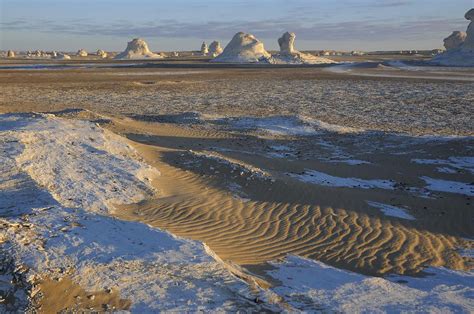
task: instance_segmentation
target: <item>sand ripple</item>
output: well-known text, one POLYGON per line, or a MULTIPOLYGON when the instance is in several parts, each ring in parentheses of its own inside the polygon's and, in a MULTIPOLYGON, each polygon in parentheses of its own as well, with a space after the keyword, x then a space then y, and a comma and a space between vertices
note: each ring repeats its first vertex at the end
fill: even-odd
MULTIPOLYGON (((371 216, 367 214, 343 209, 324 208, 314 205, 278 202, 249 201, 233 198, 228 192, 212 187, 206 179, 195 174, 160 162, 159 167, 162 174, 157 188, 164 193, 163 197, 123 208, 115 213, 122 218, 137 220, 168 230, 177 235, 206 242, 223 260, 230 260, 241 265, 259 264, 293 254, 314 259, 339 267, 369 274, 384 274, 389 273, 412 274, 420 271, 427 266, 443 266, 455 269, 465 270, 470 268, 468 259, 457 253, 456 249, 461 246, 469 246, 469 242, 457 237, 426 230, 417 226, 417 222, 403 222, 371 216)), ((276 194, 284 192, 274 189, 276 194)))

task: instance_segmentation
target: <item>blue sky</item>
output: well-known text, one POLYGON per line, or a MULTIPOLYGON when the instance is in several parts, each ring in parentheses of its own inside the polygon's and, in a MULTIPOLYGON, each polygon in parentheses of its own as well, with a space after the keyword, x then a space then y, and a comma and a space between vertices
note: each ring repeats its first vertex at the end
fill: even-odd
POLYGON ((131 38, 142 37, 147 40, 152 50, 163 51, 199 49, 202 41, 220 40, 224 46, 237 31, 251 32, 264 42, 267 49, 277 49, 277 38, 285 31, 294 31, 297 36, 297 49, 381 50, 406 49, 429 49, 441 47, 443 38, 455 30, 466 30, 468 23, 463 17, 465 12, 474 6, 474 0, 252 0, 212 0, 208 1, 186 0, 128 0, 0 0, 0 49, 31 50, 37 49, 74 51, 80 48, 89 49, 123 50, 131 38))

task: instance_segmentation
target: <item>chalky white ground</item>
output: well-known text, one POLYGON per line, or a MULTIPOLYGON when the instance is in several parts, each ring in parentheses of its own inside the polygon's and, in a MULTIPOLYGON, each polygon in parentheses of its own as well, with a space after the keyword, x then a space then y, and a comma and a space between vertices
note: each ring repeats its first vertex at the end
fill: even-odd
MULTIPOLYGON (((87 290, 99 290, 109 286, 120 290, 121 297, 132 300, 132 312, 155 310, 232 310, 255 306, 257 310, 266 305, 257 305, 248 286, 228 273, 223 266, 209 256, 201 243, 178 238, 166 232, 140 223, 120 221, 108 215, 114 210, 113 205, 137 202, 157 193, 150 184, 153 179, 159 180, 159 171, 147 165, 124 139, 89 122, 62 119, 49 115, 0 115, 0 214, 3 227, 0 231, 0 246, 11 253, 17 264, 27 264, 31 269, 29 274, 47 273, 54 274, 59 268, 74 268, 73 279, 87 290), (15 225, 23 214, 27 214, 31 225, 27 228, 15 225)), ((278 294, 296 310, 334 309, 344 312, 364 312, 400 310, 417 311, 474 312, 472 273, 439 269, 428 269, 433 276, 418 278, 394 276, 385 279, 363 276, 297 257, 288 257, 285 261, 272 264, 276 267, 267 274, 281 282, 269 292, 260 292, 263 301, 269 301, 273 293, 278 294)), ((0 289, 8 289, 8 281, 0 279, 0 289)))

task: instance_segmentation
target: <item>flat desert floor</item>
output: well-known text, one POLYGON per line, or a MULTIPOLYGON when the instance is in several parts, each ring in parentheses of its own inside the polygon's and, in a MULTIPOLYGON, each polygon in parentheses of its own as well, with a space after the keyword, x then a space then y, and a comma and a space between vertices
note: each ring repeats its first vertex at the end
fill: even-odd
POLYGON ((203 61, 139 63, 92 62, 44 63, 29 61, 4 62, 0 64, 0 211, 0 241, 2 305, 7 309, 35 308, 45 312, 68 309, 152 311, 163 310, 343 311, 348 312, 399 311, 431 311, 474 312, 473 256, 474 242, 474 70, 422 66, 417 62, 388 61, 377 57, 329 67, 227 66, 212 65, 203 61))

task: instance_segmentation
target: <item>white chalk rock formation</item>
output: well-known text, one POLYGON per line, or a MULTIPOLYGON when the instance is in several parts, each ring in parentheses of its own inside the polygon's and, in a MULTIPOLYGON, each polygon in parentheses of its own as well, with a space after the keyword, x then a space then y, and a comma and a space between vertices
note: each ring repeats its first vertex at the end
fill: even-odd
POLYGON ((240 32, 236 34, 225 48, 221 54, 211 61, 213 62, 234 63, 247 63, 268 62, 268 60, 271 56, 265 49, 263 43, 253 36, 253 35, 240 32))
POLYGON ((108 54, 103 50, 99 49, 98 51, 97 49, 96 55, 101 58, 107 58, 108 54))
POLYGON ((451 35, 444 39, 444 47, 445 47, 447 51, 460 48, 464 44, 467 34, 464 32, 458 31, 454 31, 451 35))
POLYGON ((128 43, 126 49, 121 53, 116 56, 115 59, 160 59, 164 57, 162 55, 151 52, 145 40, 140 38, 136 38, 129 42, 128 43))
POLYGON ((55 59, 60 60, 69 60, 72 58, 69 55, 61 53, 58 53, 56 57, 54 57, 55 59))
POLYGON ((213 57, 217 57, 219 55, 223 52, 223 48, 221 47, 220 42, 216 41, 214 41, 210 44, 209 49, 209 55, 213 57))
POLYGON ((8 50, 7 55, 8 58, 14 58, 15 56, 15 52, 12 50, 8 50))
POLYGON ((474 8, 472 9, 471 9, 465 14, 465 18, 470 21, 470 23, 467 29, 466 33, 466 37, 464 42, 461 48, 462 51, 474 53, 474 8))
MULTIPOLYGON (((447 50, 445 53, 438 55, 433 58, 431 62, 435 64, 447 66, 467 66, 471 67, 474 66, 474 8, 468 11, 465 15, 465 18, 470 21, 464 40, 458 47, 454 47, 455 37, 448 41, 448 45, 446 46, 446 40, 452 36, 455 32, 449 37, 445 39, 445 45, 447 50)), ((462 35, 458 35, 457 41, 461 40, 462 35)))
POLYGON ((201 47, 200 51, 203 56, 207 56, 209 52, 209 49, 206 43, 204 41, 201 46, 201 47))
POLYGON ((87 57, 88 55, 87 51, 83 50, 85 49, 82 49, 78 50, 78 51, 76 55, 80 57, 87 57))
POLYGON ((311 54, 303 53, 297 50, 294 45, 296 37, 295 33, 286 32, 278 39, 278 43, 280 47, 280 53, 273 55, 269 62, 276 64, 324 64, 335 63, 335 62, 327 58, 318 57, 311 54))
POLYGON ((285 55, 292 55, 298 52, 294 47, 294 44, 296 36, 295 33, 292 33, 286 32, 278 39, 278 43, 280 47, 280 54, 285 55))
POLYGON ((354 51, 356 50, 352 51, 351 50, 350 55, 355 56, 361 56, 365 55, 365 53, 361 51, 354 51))

